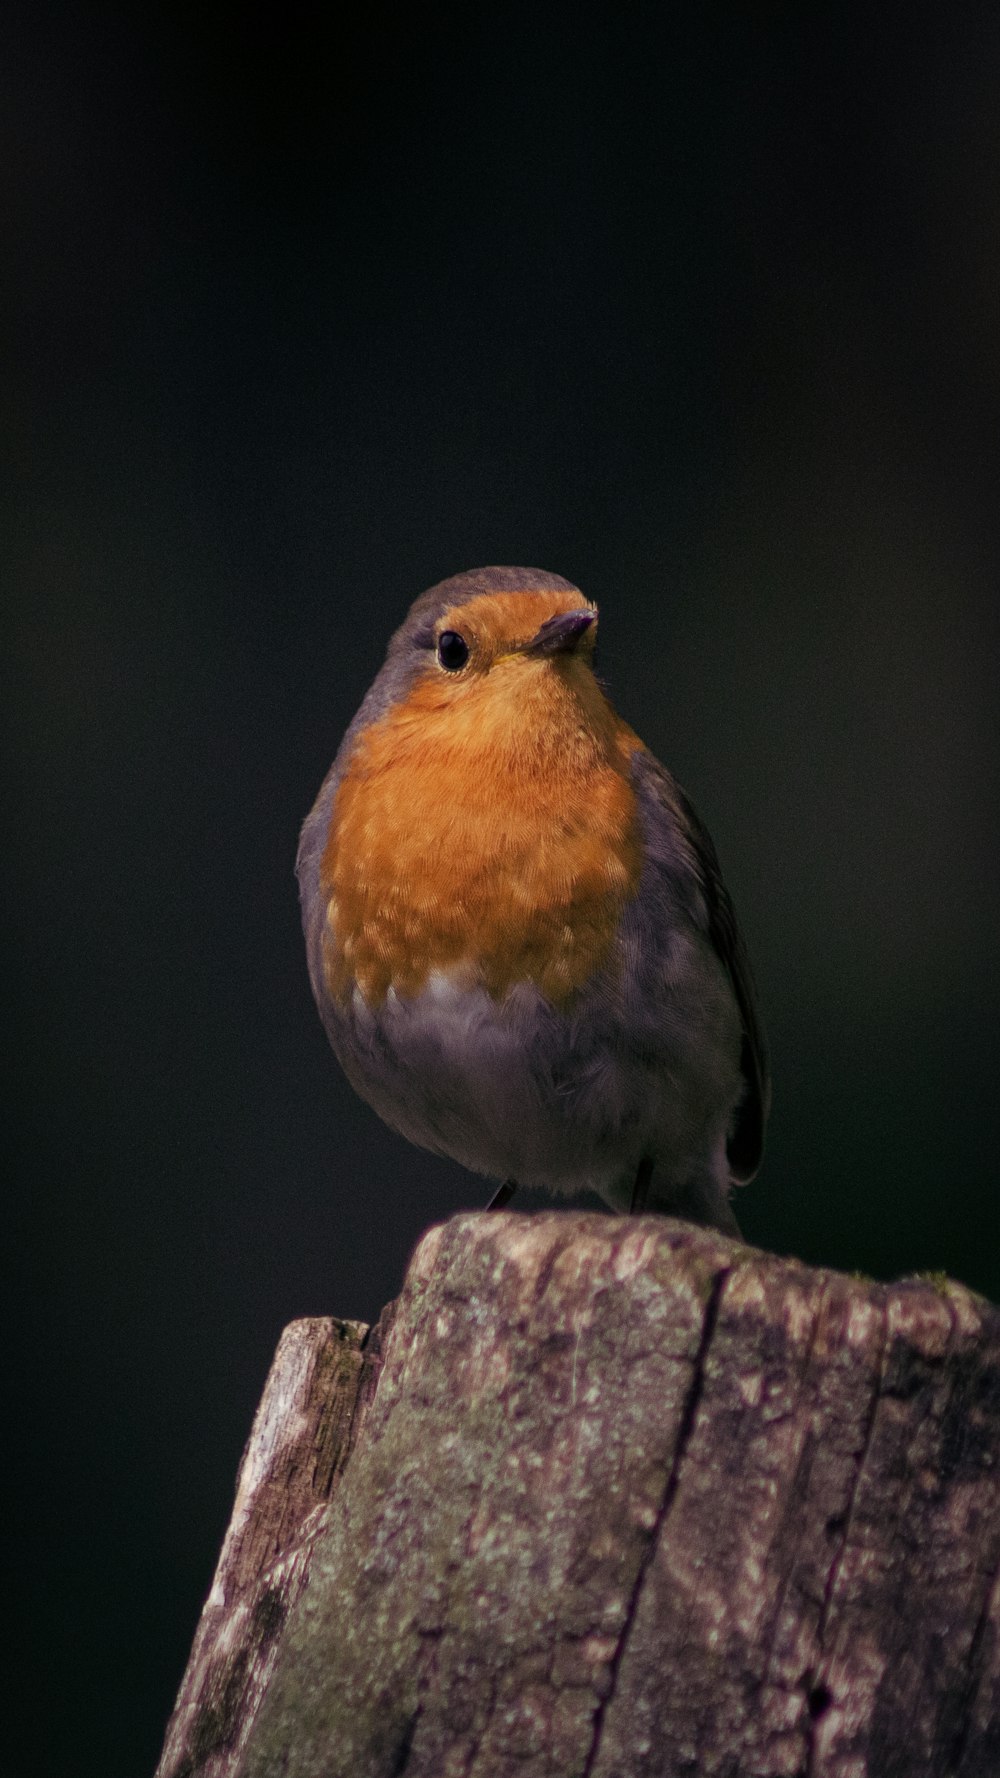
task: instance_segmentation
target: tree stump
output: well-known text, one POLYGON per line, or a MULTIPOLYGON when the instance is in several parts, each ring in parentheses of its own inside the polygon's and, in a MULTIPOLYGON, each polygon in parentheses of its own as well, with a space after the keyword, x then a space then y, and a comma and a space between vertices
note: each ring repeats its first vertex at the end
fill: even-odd
POLYGON ((667 1218, 558 1213, 463 1215, 423 1237, 399 1298, 374 1329, 326 1320, 296 1323, 284 1334, 243 1461, 234 1514, 168 1734, 157 1778, 543 1778, 997 1778, 1000 1753, 1000 1312, 952 1282, 910 1280, 891 1287, 806 1268, 667 1218))

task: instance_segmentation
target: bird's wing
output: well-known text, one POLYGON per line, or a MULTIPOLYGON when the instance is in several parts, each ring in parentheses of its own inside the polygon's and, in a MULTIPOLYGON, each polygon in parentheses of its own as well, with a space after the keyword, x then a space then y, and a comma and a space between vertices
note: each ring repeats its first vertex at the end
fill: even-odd
POLYGON ((714 842, 689 799, 670 773, 644 748, 643 777, 671 823, 683 848, 686 862, 699 882, 707 913, 709 937, 730 978, 741 1015, 743 1031, 741 1066, 745 1089, 727 1145, 727 1156, 734 1179, 744 1183, 754 1176, 762 1158, 765 1128, 771 1105, 771 1081, 767 1046, 759 1011, 756 987, 746 947, 731 897, 724 883, 714 842))

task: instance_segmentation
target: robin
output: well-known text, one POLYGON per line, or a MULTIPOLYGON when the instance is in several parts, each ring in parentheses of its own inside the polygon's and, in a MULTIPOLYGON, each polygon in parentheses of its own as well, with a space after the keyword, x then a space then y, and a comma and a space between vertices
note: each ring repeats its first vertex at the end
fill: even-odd
POLYGON ((768 1062, 748 958, 711 839, 681 788, 615 711, 592 670, 598 611, 568 580, 532 569, 491 566, 445 580, 416 599, 346 735, 302 831, 297 866, 312 987, 330 1042, 351 1084, 389 1125, 417 1144, 503 1182, 489 1207, 507 1202, 518 1184, 566 1194, 588 1188, 618 1211, 662 1210, 739 1234, 729 1200, 732 1185, 752 1178, 760 1162, 770 1097, 768 1062))

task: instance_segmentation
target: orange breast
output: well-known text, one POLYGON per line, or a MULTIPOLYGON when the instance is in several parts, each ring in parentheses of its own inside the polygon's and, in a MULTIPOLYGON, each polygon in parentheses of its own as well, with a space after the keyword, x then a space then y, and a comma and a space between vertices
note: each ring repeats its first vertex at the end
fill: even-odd
POLYGON ((447 971, 500 997, 515 983, 531 979, 552 1002, 564 1002, 605 960, 623 904, 637 887, 641 860, 635 800, 629 777, 629 755, 639 743, 608 705, 587 667, 573 660, 554 664, 517 658, 498 662, 486 676, 456 692, 441 675, 430 675, 361 738, 339 788, 320 874, 327 901, 325 965, 330 992, 343 999, 356 983, 371 1006, 380 1003, 391 985, 401 996, 417 993, 433 970, 447 971))

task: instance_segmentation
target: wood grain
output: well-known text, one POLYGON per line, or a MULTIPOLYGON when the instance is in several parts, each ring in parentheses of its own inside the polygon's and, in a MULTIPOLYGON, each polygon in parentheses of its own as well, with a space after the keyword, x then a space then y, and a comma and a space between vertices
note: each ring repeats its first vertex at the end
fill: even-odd
POLYGON ((559 1213, 463 1216, 427 1234, 413 1259, 395 1315, 368 1343, 347 1323, 304 1323, 297 1338, 318 1357, 275 1360, 300 1382, 267 1389, 247 1455, 235 1516, 160 1768, 160 1778, 349 1778, 543 1778, 993 1778, 1000 1765, 1000 1314, 947 1280, 881 1285, 805 1268, 673 1220, 559 1213), (323 1412, 301 1407, 330 1391, 315 1492, 274 1421, 319 1426, 323 1412))
POLYGON ((261 1700, 269 1682, 286 1617, 306 1582, 313 1546, 370 1404, 382 1357, 382 1342, 392 1314, 392 1305, 373 1329, 359 1322, 317 1318, 294 1322, 283 1332, 241 1464, 233 1513, 167 1735, 155 1778, 229 1778, 246 1744, 261 1700))

